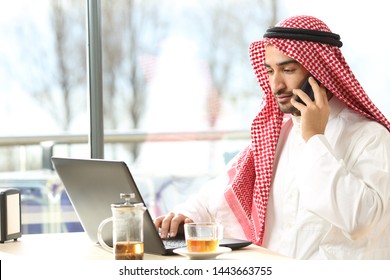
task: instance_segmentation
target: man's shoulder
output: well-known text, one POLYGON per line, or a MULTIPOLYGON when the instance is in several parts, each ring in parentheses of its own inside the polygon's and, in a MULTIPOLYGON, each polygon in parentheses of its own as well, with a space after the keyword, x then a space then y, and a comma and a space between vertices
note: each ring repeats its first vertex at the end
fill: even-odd
POLYGON ((351 131, 355 131, 360 134, 371 134, 372 136, 382 134, 387 137, 390 137, 390 134, 386 127, 376 121, 357 112, 345 105, 337 116, 336 119, 343 122, 344 129, 351 131))

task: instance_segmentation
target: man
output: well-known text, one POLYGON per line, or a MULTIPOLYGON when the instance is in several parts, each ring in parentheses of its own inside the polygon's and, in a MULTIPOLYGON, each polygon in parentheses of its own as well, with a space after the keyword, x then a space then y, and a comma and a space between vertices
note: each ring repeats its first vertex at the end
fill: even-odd
POLYGON ((302 259, 390 259, 390 123, 370 100, 346 63, 340 51, 342 44, 338 35, 333 33, 322 21, 310 16, 297 16, 286 19, 266 32, 262 41, 252 43, 250 50, 251 63, 264 94, 260 112, 254 120, 251 129, 251 144, 234 159, 225 174, 203 188, 197 195, 170 213, 155 220, 156 227, 161 228, 163 238, 177 233, 179 227, 183 222, 213 220, 223 223, 226 236, 249 239, 254 243, 291 257, 302 259), (310 75, 309 83, 314 93, 314 101, 299 88, 310 75), (303 103, 297 101, 298 96, 303 103))

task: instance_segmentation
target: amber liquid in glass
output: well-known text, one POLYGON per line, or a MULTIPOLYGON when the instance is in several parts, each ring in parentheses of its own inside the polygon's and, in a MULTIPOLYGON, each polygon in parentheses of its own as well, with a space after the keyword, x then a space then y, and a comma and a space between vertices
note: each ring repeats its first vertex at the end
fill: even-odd
POLYGON ((115 251, 114 249, 115 255, 115 260, 143 260, 144 250, 144 244, 141 242, 118 242, 115 246, 115 251))
POLYGON ((190 239, 188 240, 187 241, 187 247, 189 252, 214 252, 216 251, 219 244, 218 239, 211 239, 207 240, 203 239, 190 239))

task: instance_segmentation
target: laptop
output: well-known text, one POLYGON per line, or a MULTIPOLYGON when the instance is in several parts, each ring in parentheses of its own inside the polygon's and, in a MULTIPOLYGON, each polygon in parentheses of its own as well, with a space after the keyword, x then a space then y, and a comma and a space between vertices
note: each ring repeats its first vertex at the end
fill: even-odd
MULTIPOLYGON (((131 202, 138 203, 142 203, 146 206, 142 196, 128 167, 125 162, 99 159, 84 159, 52 157, 52 161, 56 171, 63 184, 71 202, 84 230, 93 242, 98 243, 97 236, 97 230, 102 220, 112 216, 111 208, 111 204, 123 202, 119 198, 120 193, 134 193, 135 197, 131 202)), ((174 254, 172 250, 186 246, 184 236, 173 239, 161 239, 159 234, 155 227, 151 215, 147 209, 144 214, 144 249, 145 253, 167 255, 174 254)), ((238 249, 250 245, 251 241, 235 239, 222 239, 219 246, 224 246, 234 249, 238 249)), ((104 229, 103 234, 103 238, 106 243, 112 246, 112 226, 110 222, 104 229)))

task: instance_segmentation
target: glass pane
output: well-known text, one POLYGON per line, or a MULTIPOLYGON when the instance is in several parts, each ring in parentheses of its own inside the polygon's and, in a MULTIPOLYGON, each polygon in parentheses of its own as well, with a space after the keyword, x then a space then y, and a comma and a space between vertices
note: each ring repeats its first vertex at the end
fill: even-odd
MULTIPOLYGON (((259 27, 270 25, 272 18, 263 16, 259 11, 268 7, 256 0, 234 1, 119 0, 113 1, 102 0, 101 7, 105 148, 105 158, 122 160, 128 163, 153 216, 163 213, 196 190, 206 181, 215 176, 237 152, 248 143, 250 122, 257 112, 261 95, 250 66, 248 56, 248 44, 257 39, 259 27)), ((62 184, 51 166, 50 156, 90 157, 87 145, 88 122, 86 68, 86 1, 69 0, 49 1, 16 0, 1 12, 0 36, 4 39, 0 47, 1 81, 0 86, 1 112, 3 119, 12 119, 12 122, 2 122, 0 151, 4 159, 0 164, 0 187, 18 187, 22 192, 23 233, 76 231, 82 230, 62 184)))
MULTIPOLYGON (((309 14, 321 14, 324 19, 329 11, 311 1, 304 1, 212 0, 101 0, 101 13, 105 144, 105 158, 123 160, 128 164, 153 216, 165 213, 174 205, 182 201, 225 168, 227 162, 249 142, 249 129, 253 118, 259 110, 261 94, 249 62, 248 47, 250 43, 260 38, 266 28, 287 15, 306 8, 309 14)), ((90 157, 87 145, 89 124, 88 115, 86 69, 86 1, 72 0, 16 0, 8 3, 7 8, 0 10, 0 111, 0 151, 2 158, 0 162, 0 187, 18 187, 22 192, 23 233, 74 231, 82 230, 62 185, 51 165, 50 156, 90 157)), ((361 41, 361 34, 349 31, 344 17, 332 17, 332 29, 346 39, 345 54, 354 71, 361 79, 363 85, 384 113, 389 116, 388 98, 382 94, 388 83, 385 71, 367 71, 370 65, 379 60, 360 58, 369 51, 361 41)), ((364 24, 360 19, 370 2, 359 7, 347 20, 364 24)), ((376 52, 382 62, 390 60, 386 52, 376 52)), ((378 36, 376 40, 387 40, 386 36, 378 36)), ((381 20, 387 17, 376 17, 381 20)))
POLYGON ((0 148, 2 159, 0 166, 0 188, 19 188, 22 195, 22 233, 58 232, 81 229, 80 225, 62 185, 51 167, 50 158, 53 152, 68 156, 89 155, 86 143, 86 137, 78 137, 78 135, 86 135, 88 125, 86 99, 85 26, 85 1, 27 1, 17 0, 9 3, 0 12, 0 36, 2 40, 0 48, 0 112, 2 121, 0 133, 2 142, 0 148), (70 141, 78 144, 66 144, 70 141))
POLYGON ((265 7, 261 2, 252 0, 240 1, 161 1, 121 0, 117 1, 102 1, 103 86, 104 93, 106 145, 105 158, 127 161, 153 216, 161 214, 202 186, 204 182, 215 176, 238 151, 248 144, 250 124, 259 107, 261 94, 249 62, 248 51, 249 43, 258 38, 258 28, 268 26, 270 19, 263 16, 258 11, 265 7), (108 143, 108 135, 114 137, 119 134, 124 143, 108 143))

